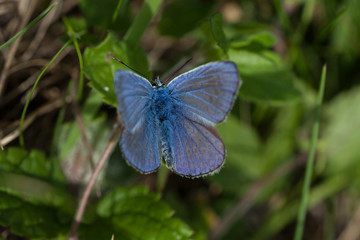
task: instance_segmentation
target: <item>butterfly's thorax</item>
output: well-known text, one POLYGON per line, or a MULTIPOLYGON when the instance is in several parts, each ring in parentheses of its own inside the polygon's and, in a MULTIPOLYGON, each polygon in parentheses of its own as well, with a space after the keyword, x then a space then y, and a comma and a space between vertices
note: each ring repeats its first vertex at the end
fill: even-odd
POLYGON ((171 95, 167 87, 163 86, 158 86, 160 87, 155 87, 151 97, 151 103, 150 110, 155 118, 155 121, 160 133, 160 138, 162 145, 163 153, 165 157, 166 163, 168 167, 172 167, 173 155, 173 150, 170 146, 174 146, 169 137, 171 135, 173 135, 173 128, 172 124, 176 122, 176 115, 177 107, 174 101, 174 99, 171 95))

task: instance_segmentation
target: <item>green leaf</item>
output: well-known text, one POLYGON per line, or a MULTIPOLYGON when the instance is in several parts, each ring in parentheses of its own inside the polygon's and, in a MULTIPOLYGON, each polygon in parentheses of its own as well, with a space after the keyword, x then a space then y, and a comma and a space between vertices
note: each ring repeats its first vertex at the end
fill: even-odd
MULTIPOLYGON (((61 165, 66 166, 65 172, 66 178, 76 182, 87 182, 93 171, 90 161, 89 152, 84 146, 84 141, 81 132, 77 123, 74 121, 59 125, 57 131, 58 133, 54 139, 55 149, 56 149, 61 160, 61 165), (80 169, 78 164, 81 164, 80 169)), ((85 129, 87 129, 86 136, 91 149, 91 157, 94 164, 98 161, 105 147, 110 129, 109 125, 106 121, 106 118, 104 114, 99 114, 98 112, 101 105, 101 96, 97 91, 92 91, 88 96, 81 110, 81 115, 84 121, 85 129)), ((103 178, 99 177, 98 180, 103 178)))
POLYGON ((243 85, 240 90, 240 95, 248 100, 277 105, 294 101, 299 99, 301 95, 300 92, 294 84, 294 78, 291 72, 284 67, 280 57, 273 52, 265 50, 263 50, 256 52, 245 50, 240 50, 230 49, 229 54, 230 60, 234 61, 237 64, 240 76, 243 80, 243 85))
POLYGON ((220 13, 215 13, 210 19, 210 21, 211 31, 214 39, 217 43, 222 49, 225 54, 227 53, 229 45, 222 26, 223 24, 222 18, 222 14, 220 13))
POLYGON ((4 172, 0 171, 0 176, 1 180, 0 187, 0 191, 2 191, 26 200, 28 203, 47 205, 57 207, 69 202, 66 202, 71 200, 71 198, 66 192, 64 188, 58 187, 53 186, 47 182, 36 178, 19 174, 4 172))
POLYGON ((360 156, 360 150, 359 146, 360 138, 360 110, 359 106, 360 96, 360 88, 358 87, 346 92, 345 92, 332 100, 329 104, 324 107, 324 112, 328 120, 326 125, 323 130, 323 138, 322 142, 323 146, 322 150, 327 159, 325 173, 328 174, 342 173, 346 174, 351 171, 356 171, 358 175, 360 168, 360 164, 359 160, 360 156))
POLYGON ((202 20, 207 17, 211 10, 214 3, 214 1, 208 1, 204 2, 199 0, 175 0, 166 5, 165 9, 163 10, 161 18, 158 24, 158 28, 159 32, 163 35, 169 36, 177 38, 181 37, 190 31, 198 27, 201 21, 202 20))
POLYGON ((269 32, 265 31, 260 31, 255 33, 254 33, 243 36, 240 38, 233 39, 231 45, 232 48, 249 48, 251 47, 256 48, 254 47, 261 48, 267 48, 271 47, 275 44, 277 40, 275 36, 269 32))
POLYGON ((84 71, 87 77, 90 81, 90 85, 103 96, 103 100, 107 103, 115 107, 117 106, 116 101, 116 97, 114 87, 114 75, 116 70, 125 68, 123 65, 112 59, 113 55, 140 72, 147 74, 148 64, 145 52, 139 47, 130 49, 125 42, 118 40, 113 34, 108 34, 105 40, 95 47, 85 49, 84 56, 84 71))
POLYGON ((27 155, 27 151, 22 148, 18 148, 16 147, 14 148, 9 148, 7 152, 7 158, 6 158, 8 162, 14 165, 16 165, 20 164, 22 160, 24 160, 27 155))
MULTIPOLYGON (((56 209, 47 207, 32 205, 25 202, 21 200, 21 205, 15 207, 0 211, 0 225, 6 226, 10 227, 12 233, 30 238, 46 238, 46 239, 58 237, 59 235, 63 234, 67 231, 71 221, 69 217, 66 224, 58 217, 56 209)), ((12 200, 19 201, 5 196, 0 194, 0 199, 3 200, 8 201, 12 200)))
POLYGON ((97 211, 100 216, 110 221, 116 238, 117 232, 121 235, 125 235, 124 239, 179 239, 188 239, 192 234, 192 230, 185 224, 179 220, 172 217, 174 212, 170 207, 160 200, 158 195, 153 193, 149 193, 148 189, 143 186, 139 186, 128 189, 126 188, 119 188, 106 195, 98 204, 97 211))
POLYGON ((265 50, 253 51, 242 49, 234 49, 230 48, 228 53, 230 60, 234 61, 237 65, 239 69, 240 75, 245 73, 250 74, 257 73, 260 71, 272 71, 284 69, 284 65, 282 63, 282 59, 278 55, 271 51, 265 50))
POLYGON ((240 95, 245 98, 249 100, 275 105, 279 105, 287 103, 296 101, 301 97, 301 93, 294 84, 294 79, 290 71, 284 70, 280 70, 278 71, 268 71, 261 72, 254 74, 244 74, 240 75, 244 81, 243 85, 240 91, 240 95))
POLYGON ((132 48, 136 48, 141 40, 142 36, 150 23, 152 18, 154 17, 157 12, 157 11, 160 6, 162 1, 160 0, 145 0, 141 8, 134 21, 133 21, 131 26, 126 33, 124 37, 124 41, 132 48))
POLYGON ((1 211, 7 209, 11 209, 20 207, 22 205, 22 201, 18 198, 14 196, 10 195, 0 191, 0 196, 1 202, 0 209, 1 211))
POLYGON ((39 177, 45 177, 49 176, 49 172, 50 166, 48 161, 47 163, 45 156, 42 152, 36 150, 32 150, 34 151, 31 151, 28 157, 21 163, 20 168, 23 172, 28 174, 31 175, 39 177))
POLYGON ((12 233, 31 238, 51 238, 56 237, 68 230, 71 220, 70 214, 75 208, 73 199, 67 192, 64 185, 62 185, 58 182, 56 186, 51 184, 54 170, 50 168, 51 161, 55 159, 46 159, 44 154, 40 151, 34 150, 29 153, 20 148, 9 148, 7 152, 1 152, 0 164, 1 168, 0 173, 0 225, 10 227, 12 233), (3 169, 4 163, 12 164, 17 163, 10 169, 3 169))

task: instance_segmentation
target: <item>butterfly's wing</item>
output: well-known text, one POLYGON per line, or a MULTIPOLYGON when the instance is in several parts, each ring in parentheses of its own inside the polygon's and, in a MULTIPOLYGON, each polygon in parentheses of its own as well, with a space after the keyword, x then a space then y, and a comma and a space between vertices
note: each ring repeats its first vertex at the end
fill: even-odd
POLYGON ((226 115, 230 110, 235 96, 238 90, 240 84, 240 80, 237 68, 233 62, 225 61, 221 62, 214 62, 203 65, 181 75, 176 78, 169 83, 168 86, 172 96, 177 100, 177 104, 181 107, 185 116, 194 121, 205 123, 209 125, 223 121, 226 115))
POLYGON ((124 70, 117 70, 115 76, 115 89, 117 97, 117 102, 120 113, 126 129, 130 132, 134 132, 138 128, 139 128, 144 121, 145 116, 144 112, 146 111, 149 106, 147 106, 152 90, 151 84, 144 78, 130 71, 124 70))
POLYGON ((212 126, 207 126, 191 120, 180 114, 176 117, 176 121, 172 121, 170 130, 169 139, 170 147, 172 150, 172 155, 173 159, 171 159, 173 171, 181 175, 191 177, 197 177, 209 174, 217 171, 223 165, 225 156, 225 148, 223 143, 216 128, 212 126))
POLYGON ((152 117, 148 115, 146 118, 145 123, 140 126, 135 132, 131 133, 125 129, 122 133, 120 144, 124 156, 127 161, 138 170, 143 173, 150 173, 158 169, 161 163, 161 148, 159 136, 155 124, 154 119, 149 119, 152 117))
POLYGON ((124 156, 127 161, 138 170, 143 173, 149 173, 154 171, 159 168, 161 161, 161 148, 158 131, 155 125, 154 116, 151 114, 149 101, 153 90, 149 82, 140 76, 129 71, 121 70, 116 72, 115 79, 115 88, 117 96, 117 102, 125 127, 121 136, 120 145, 124 156))

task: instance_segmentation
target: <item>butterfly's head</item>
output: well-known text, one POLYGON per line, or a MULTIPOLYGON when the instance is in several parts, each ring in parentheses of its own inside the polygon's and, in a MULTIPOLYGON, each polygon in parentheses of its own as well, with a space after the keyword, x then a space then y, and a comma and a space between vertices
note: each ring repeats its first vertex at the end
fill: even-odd
POLYGON ((155 82, 153 86, 153 88, 158 88, 166 86, 161 82, 159 77, 156 77, 155 82))

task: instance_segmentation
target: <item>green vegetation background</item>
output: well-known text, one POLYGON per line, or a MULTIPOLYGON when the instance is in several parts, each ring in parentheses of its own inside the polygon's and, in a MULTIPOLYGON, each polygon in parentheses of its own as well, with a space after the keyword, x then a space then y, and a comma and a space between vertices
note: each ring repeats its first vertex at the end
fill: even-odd
MULTIPOLYGON (((11 68, 5 66, 14 43, 1 46, 0 64, 2 73, 6 70, 6 88, 0 96, 0 143, 0 239, 64 239, 68 237, 79 200, 93 170, 90 160, 97 163, 118 120, 113 82, 114 71, 125 67, 110 57, 115 56, 149 77, 159 75, 164 79, 189 58, 194 58, 183 72, 208 61, 230 60, 236 63, 243 83, 232 111, 225 122, 217 126, 227 149, 226 163, 218 174, 200 179, 187 179, 174 175, 162 167, 158 173, 143 176, 126 164, 117 145, 95 185, 78 234, 84 239, 168 239, 291 239, 294 234, 296 219, 309 149, 312 124, 315 120, 316 100, 322 67, 327 64, 327 76, 311 190, 303 239, 356 239, 360 210, 360 85, 360 0, 329 1, 293 0, 254 1, 178 0, 165 1, 155 0, 141 1, 83 0, 65 10, 70 0, 65 0, 44 14, 44 18, 36 20, 23 35, 11 68), (17 131, 25 104, 28 108, 23 127, 23 141, 6 138, 17 131), (55 11, 57 12, 44 30, 42 23, 55 11), (42 30, 44 34, 40 41, 35 37, 42 30), (31 43, 36 41, 36 50, 31 52, 31 43), (50 107, 49 111, 42 110, 45 105, 50 107)), ((4 39, 18 39, 17 31, 8 31, 13 15, 2 14, 0 30, 5 34, 4 39)), ((48 7, 49 1, 40 1, 34 8, 33 19, 48 7)))

